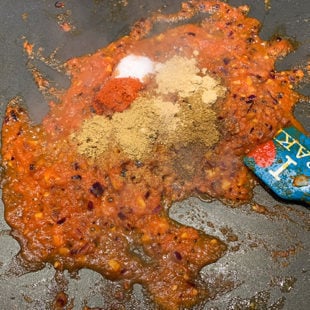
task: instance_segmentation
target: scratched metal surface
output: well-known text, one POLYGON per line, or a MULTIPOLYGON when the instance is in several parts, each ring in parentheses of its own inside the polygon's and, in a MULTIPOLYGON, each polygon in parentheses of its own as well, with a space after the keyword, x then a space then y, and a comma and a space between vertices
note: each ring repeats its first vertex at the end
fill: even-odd
MULTIPOLYGON (((229 208, 218 202, 203 202, 195 197, 175 205, 171 208, 171 217, 182 223, 194 226, 227 241, 229 248, 228 253, 216 263, 205 267, 201 273, 206 285, 217 287, 217 280, 230 286, 230 291, 219 291, 215 299, 195 307, 195 309, 298 309, 305 310, 310 308, 309 279, 310 252, 309 232, 310 220, 309 211, 305 206, 288 204, 276 199, 264 188, 256 187, 254 202, 267 206, 274 213, 268 216, 251 211, 251 204, 238 208, 229 208), (273 258, 274 253, 286 250, 290 250, 288 257, 273 258)), ((1 0, 0 55, 0 72, 1 76, 0 91, 1 115, 8 100, 17 95, 22 96, 34 120, 39 121, 47 110, 46 99, 38 91, 26 66, 26 58, 22 50, 23 36, 44 49, 42 53, 47 56, 58 48, 57 59, 62 62, 69 58, 94 51, 126 33, 135 20, 144 17, 154 10, 161 8, 165 11, 175 11, 181 1, 155 1, 129 0, 127 6, 123 6, 126 1, 98 0, 65 1, 65 10, 56 9, 53 1, 35 1, 1 0), (65 33, 59 30, 57 15, 62 13, 77 28, 71 33, 65 33), (26 22, 21 18, 24 13, 28 14, 26 22)), ((19 250, 18 244, 9 234, 9 228, 3 219, 3 206, 1 203, 0 211, 0 309, 49 309, 50 301, 59 287, 52 266, 47 266, 40 271, 23 274, 23 270, 14 267, 14 258, 19 250)), ((262 36, 265 40, 277 33, 291 37, 298 42, 298 49, 278 64, 278 69, 283 69, 305 65, 310 56, 310 0, 270 0, 271 9, 266 10, 263 0, 229 1, 234 4, 251 4, 251 15, 263 21, 262 36)), ((136 284, 132 293, 124 297, 125 301, 120 297, 118 284, 109 282, 96 273, 88 270, 82 270, 74 278, 66 274, 68 296, 73 299, 74 309, 82 309, 84 305, 106 309, 155 309, 142 288, 136 284)), ((38 62, 36 65, 58 86, 65 86, 69 83, 63 75, 38 62)), ((296 109, 296 115, 310 132, 310 111, 309 102, 301 102, 296 109)), ((299 91, 310 96, 309 83, 305 83, 299 91)))

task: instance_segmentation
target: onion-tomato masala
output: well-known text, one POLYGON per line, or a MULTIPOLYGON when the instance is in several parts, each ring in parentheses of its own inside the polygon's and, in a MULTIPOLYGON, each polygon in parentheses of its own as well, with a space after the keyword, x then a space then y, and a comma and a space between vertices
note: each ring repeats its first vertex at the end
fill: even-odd
POLYGON ((40 125, 31 122, 25 109, 15 100, 8 105, 2 131, 3 198, 5 205, 5 217, 21 247, 21 254, 26 261, 51 263, 58 270, 88 268, 95 270, 110 279, 122 281, 126 289, 137 283, 144 285, 155 303, 165 310, 191 306, 210 295, 207 288, 198 281, 200 268, 216 261, 225 253, 226 247, 222 241, 199 230, 182 225, 169 218, 168 211, 172 203, 194 195, 204 195, 227 202, 244 202, 250 199, 255 181, 253 176, 242 162, 242 157, 255 146, 272 138, 279 129, 288 124, 298 125, 292 114, 292 108, 300 96, 293 90, 293 84, 301 79, 304 74, 300 70, 276 72, 275 61, 293 48, 288 41, 280 38, 264 42, 258 35, 260 25, 257 20, 246 16, 247 6, 235 8, 218 1, 201 1, 183 4, 181 12, 170 15, 158 14, 137 23, 129 34, 92 54, 69 60, 65 66, 71 77, 71 86, 59 96, 59 100, 50 103, 50 111, 40 125), (159 22, 186 21, 199 12, 206 15, 198 24, 183 23, 158 34, 151 34, 152 26, 159 22))

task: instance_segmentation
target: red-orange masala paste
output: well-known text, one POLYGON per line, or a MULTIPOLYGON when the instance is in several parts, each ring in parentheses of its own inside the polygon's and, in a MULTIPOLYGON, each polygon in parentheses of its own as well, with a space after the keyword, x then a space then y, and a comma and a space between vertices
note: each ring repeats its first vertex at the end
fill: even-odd
POLYGON ((276 72, 274 67, 276 59, 291 50, 290 42, 279 38, 267 42, 258 37, 259 21, 246 16, 247 7, 234 8, 219 1, 202 1, 195 4, 184 4, 180 13, 171 16, 157 15, 135 25, 131 33, 93 54, 69 60, 66 67, 71 76, 71 86, 59 97, 59 103, 51 102, 50 111, 40 125, 34 125, 20 104, 13 102, 8 105, 2 131, 3 198, 5 205, 5 217, 21 247, 22 255, 27 261, 52 263, 58 270, 88 268, 98 271, 105 277, 122 281, 127 289, 136 282, 144 285, 155 303, 165 309, 174 309, 195 304, 209 295, 208 289, 197 282, 201 267, 216 261, 224 254, 226 247, 222 241, 201 231, 176 223, 168 217, 168 208, 175 201, 202 194, 225 201, 242 202, 249 200, 255 182, 252 175, 242 163, 242 157, 253 147, 272 138, 278 129, 290 123, 297 124, 292 115, 292 109, 298 98, 291 85, 302 78, 302 71, 276 72), (115 69, 121 60, 128 55, 142 56, 155 66, 145 77, 117 76, 115 69), (155 21, 188 19, 200 10, 209 14, 200 24, 188 24, 177 26, 157 35, 148 35, 155 21), (183 63, 189 63, 183 77, 174 74, 178 69, 166 72, 176 62, 183 63), (151 111, 143 115, 142 121, 134 111, 151 111), (88 125, 94 129, 93 136, 89 136, 88 125), (170 85, 175 78, 179 82, 170 85), (164 123, 160 127, 157 118, 164 123))

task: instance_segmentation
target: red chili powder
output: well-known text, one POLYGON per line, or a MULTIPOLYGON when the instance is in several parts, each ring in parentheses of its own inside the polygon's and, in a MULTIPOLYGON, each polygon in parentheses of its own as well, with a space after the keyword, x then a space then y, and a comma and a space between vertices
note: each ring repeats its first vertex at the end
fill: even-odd
POLYGON ((138 92, 143 88, 143 84, 139 80, 135 78, 115 78, 109 80, 98 93, 95 100, 94 108, 97 114, 103 114, 106 110, 110 110, 118 112, 122 112, 135 100, 138 95, 138 92))

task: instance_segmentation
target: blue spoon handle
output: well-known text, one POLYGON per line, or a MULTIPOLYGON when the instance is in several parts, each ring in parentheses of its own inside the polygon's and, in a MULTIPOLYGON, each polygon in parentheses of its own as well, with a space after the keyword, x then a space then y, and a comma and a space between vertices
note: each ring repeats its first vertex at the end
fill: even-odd
POLYGON ((244 163, 269 187, 279 196, 285 199, 305 202, 310 204, 310 138, 302 133, 294 127, 289 127, 280 130, 273 139, 259 146, 250 152, 244 159, 244 163))

